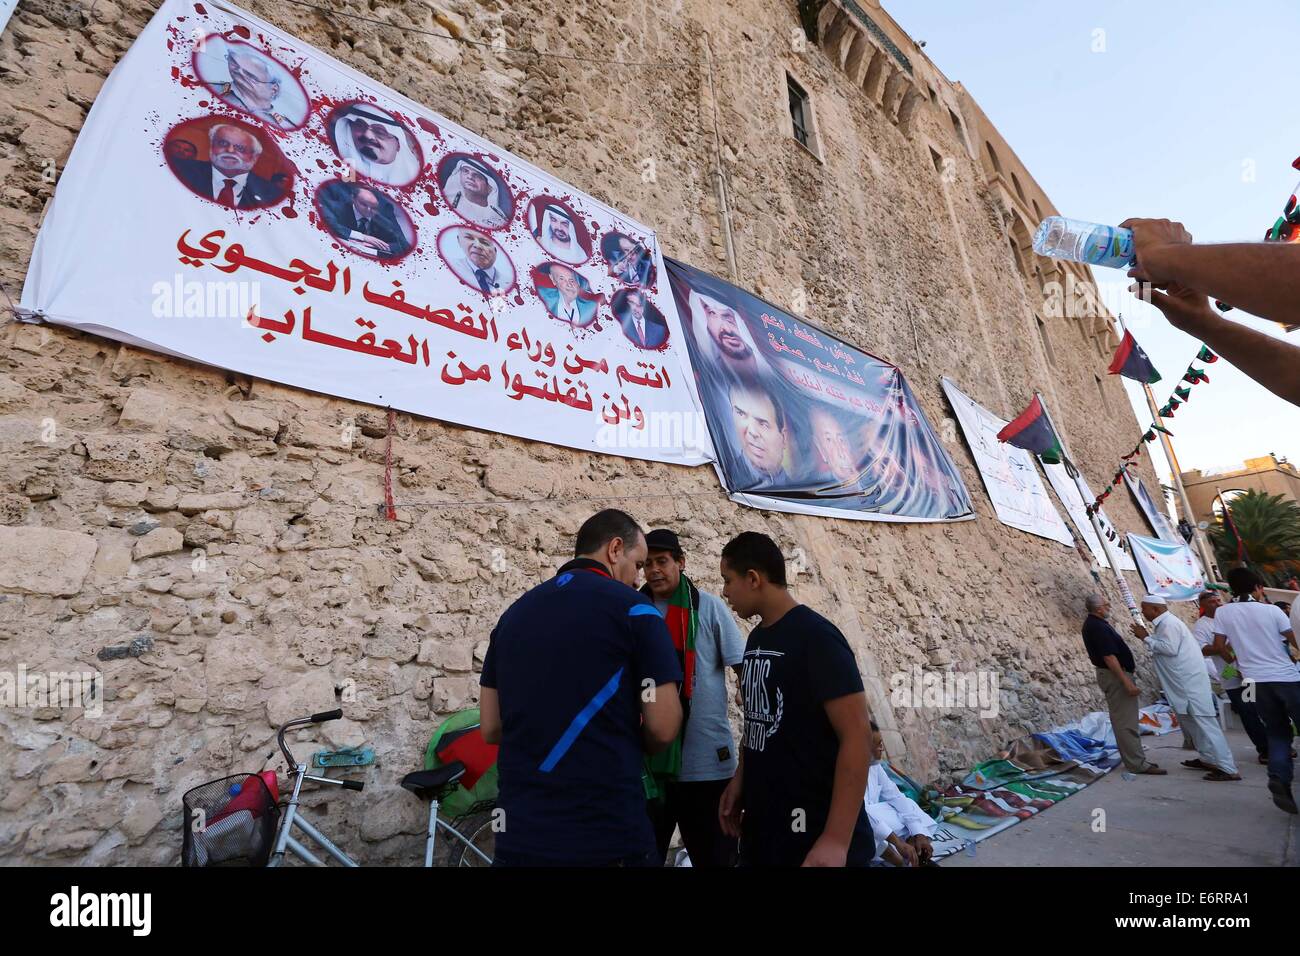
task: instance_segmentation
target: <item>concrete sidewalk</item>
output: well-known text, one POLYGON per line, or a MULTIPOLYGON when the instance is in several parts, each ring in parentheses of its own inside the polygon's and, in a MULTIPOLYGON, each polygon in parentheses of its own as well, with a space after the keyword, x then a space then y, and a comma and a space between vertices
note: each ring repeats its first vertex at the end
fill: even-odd
POLYGON ((1195 751, 1183 750, 1180 731, 1160 737, 1143 736, 1142 741, 1149 758, 1169 772, 1167 776, 1137 775, 1125 780, 1120 766, 1096 783, 1026 821, 975 845, 975 856, 963 852, 940 861, 944 866, 1298 866, 1299 818, 1275 808, 1267 789, 1267 775, 1246 735, 1238 728, 1227 733, 1243 781, 1214 783, 1203 780, 1201 772, 1181 767, 1181 761, 1195 757, 1195 751), (1103 832, 1093 831, 1097 808, 1105 811, 1103 832))

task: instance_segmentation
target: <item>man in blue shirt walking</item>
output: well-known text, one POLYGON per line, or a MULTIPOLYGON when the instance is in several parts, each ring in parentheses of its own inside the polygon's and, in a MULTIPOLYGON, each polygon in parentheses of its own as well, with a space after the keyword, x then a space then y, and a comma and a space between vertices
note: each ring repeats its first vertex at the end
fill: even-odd
POLYGON ((653 865, 656 839, 648 816, 642 776, 643 755, 664 749, 677 738, 682 718, 677 686, 684 676, 663 618, 650 600, 634 589, 648 552, 644 534, 630 515, 610 508, 587 520, 577 534, 574 559, 561 567, 555 577, 528 592, 505 611, 491 635, 481 677, 480 723, 485 740, 500 744, 498 806, 505 814, 496 837, 496 863, 505 866, 592 866, 653 865))

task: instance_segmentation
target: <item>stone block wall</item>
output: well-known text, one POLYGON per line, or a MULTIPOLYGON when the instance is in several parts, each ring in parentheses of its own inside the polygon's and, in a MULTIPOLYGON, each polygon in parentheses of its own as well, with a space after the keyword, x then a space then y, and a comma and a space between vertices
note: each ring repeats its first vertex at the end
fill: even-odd
MULTIPOLYGON (((717 175, 725 180, 738 282, 904 368, 921 404, 945 438, 976 504, 979 520, 949 525, 892 525, 770 514, 731 504, 709 468, 690 469, 576 452, 398 414, 391 434, 397 521, 382 516, 387 413, 50 326, 0 325, 0 671, 100 673, 103 715, 58 708, 0 708, 0 862, 173 863, 179 859, 181 794, 204 779, 261 768, 281 720, 341 705, 347 717, 294 744, 299 752, 366 742, 378 754, 364 793, 308 795, 325 827, 366 863, 418 863, 423 841, 424 805, 396 785, 419 761, 439 716, 475 702, 485 641, 500 611, 569 556, 574 530, 593 510, 612 505, 683 533, 690 571, 704 588, 719 590, 718 555, 727 538, 746 528, 770 532, 794 559, 797 597, 835 619, 853 645, 894 758, 916 777, 938 778, 991 755, 1005 741, 1103 706, 1077 635, 1090 571, 1074 551, 998 524, 938 386, 942 374, 1006 417, 1041 389, 1096 491, 1139 431, 1117 382, 1105 380, 1112 412, 1099 411, 1093 374, 1106 365, 1084 333, 1057 319, 1053 367, 1036 337, 1033 294, 1015 268, 997 206, 944 111, 912 98, 903 125, 815 44, 800 45, 797 4, 768 0, 548 4, 539 1, 339 2, 337 8, 403 29, 257 0, 251 11, 659 230, 665 253, 729 276, 717 175), (915 667, 996 672, 1004 694, 1000 716, 890 705, 889 676, 915 667), (820 157, 790 138, 786 70, 809 91, 816 112, 820 157), (956 160, 948 182, 932 162, 931 147, 956 160)), ((152 2, 24 0, 0 41, 0 283, 16 300, 45 204, 99 85, 156 8, 152 2)), ((1143 531, 1134 506, 1118 493, 1107 508, 1120 529, 1143 531)))

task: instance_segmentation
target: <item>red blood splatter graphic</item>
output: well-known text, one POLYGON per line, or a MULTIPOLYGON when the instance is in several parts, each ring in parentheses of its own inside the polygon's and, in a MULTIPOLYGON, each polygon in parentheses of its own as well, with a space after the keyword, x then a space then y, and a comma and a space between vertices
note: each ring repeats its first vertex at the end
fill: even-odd
POLYGON ((237 25, 232 28, 231 32, 246 40, 251 38, 251 31, 245 25, 237 25))
POLYGON ((280 213, 288 219, 292 219, 296 218, 297 214, 296 210, 290 205, 281 208, 280 213))
POLYGON ((201 15, 207 16, 207 12, 204 6, 200 3, 196 3, 194 6, 194 10, 201 15))

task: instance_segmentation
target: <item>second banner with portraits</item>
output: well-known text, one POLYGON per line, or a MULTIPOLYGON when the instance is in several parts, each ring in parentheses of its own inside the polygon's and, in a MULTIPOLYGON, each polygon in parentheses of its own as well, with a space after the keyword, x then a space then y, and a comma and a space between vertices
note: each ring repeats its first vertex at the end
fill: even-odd
POLYGON ((166 0, 105 83, 66 165, 34 251, 21 304, 44 319, 241 373, 475 427, 600 453, 702 465, 713 457, 690 382, 675 315, 661 282, 662 262, 654 231, 326 55, 234 7, 166 0))
POLYGON ((899 368, 861 350, 723 280, 670 258, 663 260, 718 460, 719 475, 733 500, 760 508, 855 519, 912 522, 973 519, 972 503, 957 468, 933 430, 899 368))

